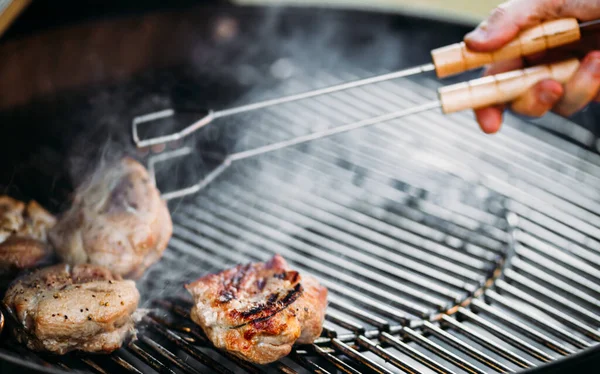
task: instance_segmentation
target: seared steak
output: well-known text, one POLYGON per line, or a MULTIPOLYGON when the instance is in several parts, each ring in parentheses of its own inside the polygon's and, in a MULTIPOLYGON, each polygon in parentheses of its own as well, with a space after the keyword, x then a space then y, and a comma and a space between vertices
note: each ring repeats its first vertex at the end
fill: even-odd
POLYGON ((109 268, 112 272, 127 278, 139 278, 147 268, 158 260, 167 246, 172 233, 172 221, 167 207, 144 167, 131 158, 124 158, 117 164, 106 167, 95 173, 89 181, 77 189, 72 206, 61 218, 50 234, 50 239, 58 254, 64 262, 71 264, 91 263, 109 268))
POLYGON ((36 266, 48 258, 50 251, 47 239, 47 231, 54 226, 56 221, 54 217, 37 203, 33 200, 26 204, 7 196, 0 196, 0 277, 5 278, 13 276, 18 271, 36 266))
POLYGON ((73 266, 61 264, 38 270, 15 281, 8 290, 4 298, 5 305, 13 311, 22 326, 14 330, 18 341, 37 351, 47 351, 58 354, 62 354, 75 350, 102 353, 109 353, 119 348, 124 339, 133 328, 132 314, 137 309, 139 294, 134 282, 115 276, 107 269, 93 265, 81 265, 73 266))
POLYGON ((214 274, 205 276, 186 286, 194 298, 195 302, 191 312, 191 319, 201 327, 216 347, 226 350, 239 357, 258 364, 268 364, 290 353, 293 343, 312 343, 321 333, 327 300, 327 289, 310 276, 304 276, 292 270, 281 256, 277 255, 267 262, 242 265, 214 274))

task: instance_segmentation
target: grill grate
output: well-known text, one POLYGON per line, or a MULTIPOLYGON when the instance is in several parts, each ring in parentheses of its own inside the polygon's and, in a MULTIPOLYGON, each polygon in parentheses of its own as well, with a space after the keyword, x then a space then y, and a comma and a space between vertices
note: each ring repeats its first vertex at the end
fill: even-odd
MULTIPOLYGON (((432 111, 235 163, 189 203, 177 205, 174 214, 174 235, 161 263, 150 270, 140 286, 151 312, 139 323, 139 338, 109 358, 70 355, 66 357, 37 356, 16 345, 3 346, 0 354, 18 354, 44 366, 104 373, 124 372, 197 373, 271 372, 294 373, 460 373, 515 372, 547 363, 589 348, 600 341, 600 219, 600 192, 595 188, 600 178, 600 157, 537 128, 511 118, 503 133, 491 138, 479 133, 465 113, 444 117, 432 111), (331 292, 323 336, 311 346, 299 347, 287 358, 266 367, 258 367, 212 349, 198 327, 188 319, 189 300, 182 292, 182 284, 204 274, 244 262, 265 260, 279 252, 297 269, 315 275, 331 292)), ((243 119, 248 127, 234 152, 430 101, 436 82, 422 78, 375 85, 266 110, 243 119)), ((324 86, 365 75, 361 70, 335 77, 322 73, 316 79, 324 86)), ((280 93, 306 91, 308 78, 290 79, 280 93)))

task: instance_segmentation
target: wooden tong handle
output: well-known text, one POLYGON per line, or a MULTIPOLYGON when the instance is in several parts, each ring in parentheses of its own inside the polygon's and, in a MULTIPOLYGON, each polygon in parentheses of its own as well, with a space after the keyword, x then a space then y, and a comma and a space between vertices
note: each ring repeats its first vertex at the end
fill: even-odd
POLYGON ((431 52, 437 75, 440 79, 446 77, 484 66, 491 63, 525 56, 574 42, 582 38, 578 22, 575 18, 566 18, 546 22, 520 33, 518 37, 502 48, 494 52, 488 53, 473 52, 467 48, 464 42, 459 43, 436 49, 431 52))
POLYGON ((579 67, 580 63, 577 59, 570 59, 562 62, 546 65, 541 65, 519 70, 498 74, 444 87, 438 90, 443 112, 447 114, 468 109, 476 109, 498 104, 508 103, 516 99, 537 83, 545 79, 552 79, 564 84, 572 77, 579 67))

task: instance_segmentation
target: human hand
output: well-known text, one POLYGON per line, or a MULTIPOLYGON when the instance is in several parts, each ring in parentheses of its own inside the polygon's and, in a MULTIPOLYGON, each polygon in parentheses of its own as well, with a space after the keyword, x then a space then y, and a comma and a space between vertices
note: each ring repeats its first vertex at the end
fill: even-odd
MULTIPOLYGON (((580 68, 571 79, 564 85, 552 80, 541 81, 516 100, 509 104, 479 109, 475 111, 476 118, 482 130, 486 133, 495 133, 500 129, 504 110, 508 108, 516 113, 533 117, 539 117, 551 110, 560 115, 569 116, 582 109, 592 101, 600 101, 600 39, 598 35, 584 34, 582 40, 577 44, 543 52, 535 55, 497 63, 489 66, 484 75, 491 75, 522 68, 526 66, 552 62, 573 57, 583 58, 580 68)), ((483 22, 473 31, 465 36, 465 43, 469 49, 478 52, 489 52, 499 49, 512 40, 522 31, 545 21, 559 18, 574 17, 581 21, 586 21, 600 18, 600 0, 510 0, 494 10, 488 19, 483 22)))

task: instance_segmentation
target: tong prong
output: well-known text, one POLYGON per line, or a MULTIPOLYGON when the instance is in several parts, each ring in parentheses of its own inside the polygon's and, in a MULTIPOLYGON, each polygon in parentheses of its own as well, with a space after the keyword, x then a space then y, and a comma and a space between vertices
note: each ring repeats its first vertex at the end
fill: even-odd
POLYGON ((145 139, 140 139, 138 129, 139 125, 143 124, 147 124, 151 122, 167 118, 172 117, 176 114, 176 111, 172 109, 165 109, 167 110, 158 111, 135 117, 132 122, 132 132, 133 140, 137 147, 142 148, 167 143, 181 139, 209 124, 214 120, 214 112, 211 110, 204 116, 190 125, 180 131, 174 133, 145 139))

